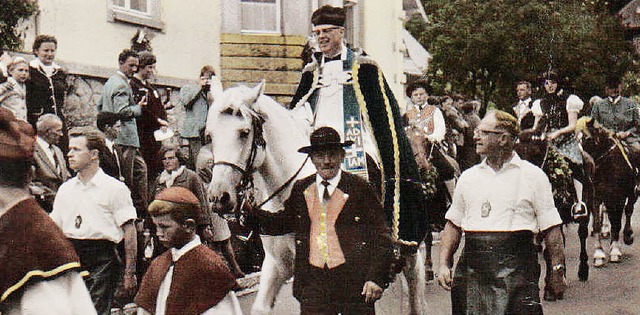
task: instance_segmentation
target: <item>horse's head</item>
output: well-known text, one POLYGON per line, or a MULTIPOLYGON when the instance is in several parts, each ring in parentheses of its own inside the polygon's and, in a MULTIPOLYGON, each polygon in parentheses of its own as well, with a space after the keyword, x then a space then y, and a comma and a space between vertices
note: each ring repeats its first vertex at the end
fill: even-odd
POLYGON ((581 133, 582 146, 585 151, 594 157, 600 156, 610 149, 613 144, 614 132, 606 128, 590 117, 584 116, 579 119, 576 123, 576 130, 581 133))
POLYGON ((215 101, 209 110, 207 121, 206 134, 211 137, 211 150, 215 160, 212 172, 212 180, 208 188, 208 194, 214 209, 218 212, 227 213, 238 209, 238 194, 246 191, 252 183, 252 173, 264 162, 264 151, 265 143, 263 135, 263 129, 264 117, 256 110, 258 99, 264 94, 264 80, 253 88, 239 86, 228 89, 221 95, 215 96, 215 101))

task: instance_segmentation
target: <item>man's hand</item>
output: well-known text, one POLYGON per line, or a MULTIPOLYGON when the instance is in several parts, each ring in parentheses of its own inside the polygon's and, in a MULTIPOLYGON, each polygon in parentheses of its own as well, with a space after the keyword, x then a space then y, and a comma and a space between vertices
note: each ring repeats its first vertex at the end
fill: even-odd
POLYGON ((374 282, 372 281, 367 281, 364 285, 361 294, 365 296, 365 302, 368 303, 372 303, 378 300, 382 296, 383 290, 383 289, 374 282))
POLYGON ((147 105, 147 97, 145 94, 145 97, 144 95, 138 104, 139 106, 144 107, 147 105))
POLYGON ((124 279, 123 283, 125 292, 126 292, 127 296, 131 297, 135 295, 137 290, 137 278, 135 272, 135 270, 126 270, 124 274, 124 279))
POLYGON ((452 278, 452 272, 450 268, 446 266, 440 266, 438 273, 438 278, 437 278, 439 285, 443 287, 445 290, 449 291, 451 290, 452 278))
POLYGON ((550 141, 554 140, 556 138, 560 135, 558 131, 554 131, 546 134, 546 139, 550 141))

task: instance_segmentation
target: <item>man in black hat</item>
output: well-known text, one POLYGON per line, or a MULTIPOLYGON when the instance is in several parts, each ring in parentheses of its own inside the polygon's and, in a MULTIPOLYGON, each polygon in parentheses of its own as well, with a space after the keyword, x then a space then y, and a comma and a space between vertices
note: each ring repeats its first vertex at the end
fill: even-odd
POLYGON ((310 139, 311 145, 298 150, 309 155, 318 172, 296 182, 289 198, 285 203, 285 210, 279 213, 259 212, 259 216, 266 224, 278 224, 285 233, 296 232, 296 251, 293 292, 294 296, 301 302, 301 314, 375 314, 374 303, 381 297, 383 290, 387 285, 392 253, 390 233, 385 221, 381 205, 370 185, 362 177, 342 171, 340 167, 345 156, 345 147, 352 145, 352 141, 341 142, 337 131, 329 127, 321 127, 312 133, 310 139))
POLYGON ((355 144, 345 153, 344 170, 369 178, 383 201, 385 212, 392 227, 393 238, 402 244, 413 245, 414 250, 427 232, 427 214, 421 187, 415 183, 420 181, 420 175, 408 140, 404 132, 397 102, 383 75, 382 71, 374 60, 361 51, 349 48, 344 44, 346 15, 343 8, 324 5, 314 12, 311 18, 313 34, 319 51, 312 56, 312 62, 306 65, 303 71, 301 80, 290 107, 305 112, 313 130, 322 126, 329 126, 335 129, 343 139, 350 140, 355 144))

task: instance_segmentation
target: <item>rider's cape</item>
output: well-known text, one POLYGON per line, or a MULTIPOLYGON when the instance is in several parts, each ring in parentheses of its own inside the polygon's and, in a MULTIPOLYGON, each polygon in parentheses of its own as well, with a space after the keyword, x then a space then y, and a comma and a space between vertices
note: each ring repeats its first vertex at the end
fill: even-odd
MULTIPOLYGON (((403 130, 401 117, 397 102, 378 65, 369 57, 348 49, 346 58, 343 62, 343 69, 350 69, 352 77, 352 85, 343 85, 343 100, 346 104, 355 102, 360 110, 363 122, 372 133, 380 156, 382 176, 377 178, 369 176, 371 181, 381 181, 384 200, 384 207, 391 225, 394 238, 404 244, 418 244, 427 232, 427 220, 426 202, 420 186, 421 179, 409 142, 403 130)), ((319 92, 319 64, 316 60, 321 60, 321 53, 316 53, 314 61, 305 66, 300 83, 291 103, 291 108, 302 106, 307 102, 315 109, 319 92)))

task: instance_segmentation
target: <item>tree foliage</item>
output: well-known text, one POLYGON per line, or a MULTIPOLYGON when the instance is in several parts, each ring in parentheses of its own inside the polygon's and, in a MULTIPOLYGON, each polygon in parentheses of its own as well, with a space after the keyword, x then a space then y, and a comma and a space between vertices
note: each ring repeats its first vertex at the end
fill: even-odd
POLYGON ((0 0, 0 47, 9 50, 18 50, 22 44, 22 37, 18 28, 21 22, 33 15, 38 9, 37 3, 32 0, 0 0))
POLYGON ((634 51, 631 43, 625 40, 623 31, 617 18, 611 14, 611 3, 598 0, 565 0, 559 1, 519 0, 471 1, 463 0, 422 0, 429 22, 415 18, 406 23, 407 28, 433 55, 428 75, 437 89, 449 89, 482 100, 484 104, 491 102, 504 109, 510 106, 515 96, 514 86, 517 81, 528 80, 537 86, 539 75, 550 68, 556 69, 566 81, 564 86, 584 98, 601 93, 603 85, 608 77, 620 76, 634 68, 634 51))

